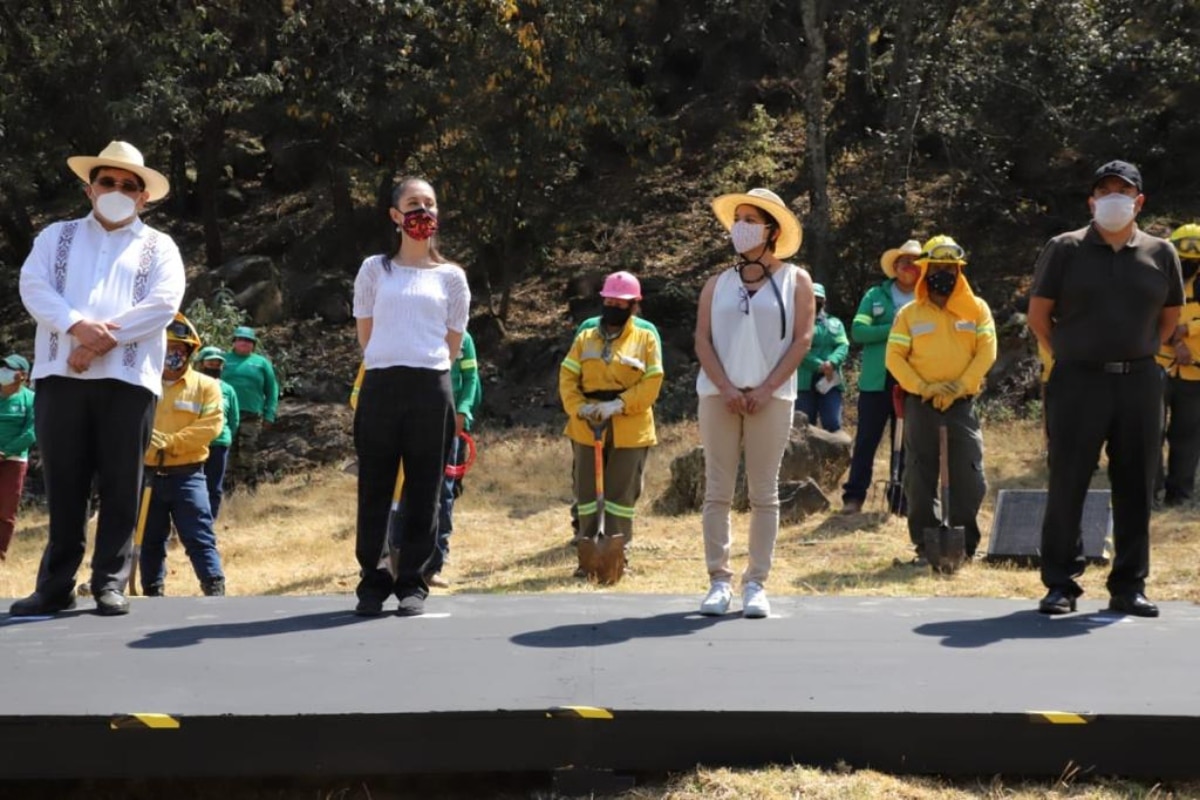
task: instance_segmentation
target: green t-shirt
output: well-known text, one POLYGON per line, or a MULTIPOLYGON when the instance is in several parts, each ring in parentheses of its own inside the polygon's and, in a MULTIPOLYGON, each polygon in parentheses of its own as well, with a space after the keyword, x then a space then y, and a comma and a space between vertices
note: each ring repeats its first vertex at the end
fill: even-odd
POLYGON ((9 397, 0 397, 0 451, 5 459, 27 461, 30 448, 35 443, 34 420, 34 392, 26 386, 22 386, 9 397))
POLYGON ((233 387, 237 394, 239 409, 241 414, 256 414, 269 423, 275 421, 279 397, 279 387, 273 367, 270 361, 265 357, 253 352, 244 357, 230 350, 225 355, 225 362, 221 379, 233 387))

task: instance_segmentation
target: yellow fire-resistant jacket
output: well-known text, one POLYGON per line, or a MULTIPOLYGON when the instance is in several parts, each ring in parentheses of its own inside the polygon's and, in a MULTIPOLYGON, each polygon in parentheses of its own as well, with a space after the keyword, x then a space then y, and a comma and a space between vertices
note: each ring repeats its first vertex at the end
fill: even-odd
POLYGON ((664 377, 659 349, 655 335, 649 331, 635 326, 631 317, 618 337, 606 343, 601 331, 603 326, 585 330, 578 335, 560 369, 559 382, 560 396, 569 420, 563 433, 576 442, 587 445, 593 444, 594 436, 590 423, 576 416, 580 406, 601 401, 586 397, 584 393, 613 392, 624 402, 624 412, 611 418, 612 446, 619 448, 637 448, 657 444, 652 407, 659 394, 664 377))
POLYGON ((1185 303, 1181 309, 1178 324, 1187 326, 1187 334, 1183 341, 1192 355, 1193 363, 1189 365, 1180 365, 1176 363, 1174 345, 1164 345, 1157 356, 1158 361, 1167 371, 1168 375, 1191 381, 1200 380, 1200 303, 1197 299, 1196 294, 1198 273, 1186 281, 1184 286, 1185 303))
MULTIPOLYGON (((209 444, 222 430, 223 422, 221 388, 218 381, 189 368, 180 379, 171 384, 163 382, 163 395, 156 409, 154 428, 172 438, 166 448, 162 466, 178 466, 206 462, 209 452, 209 444)), ((146 453, 145 462, 146 466, 158 466, 158 451, 151 447, 146 453)))
POLYGON ((964 275, 960 274, 958 282, 943 309, 930 300, 923 276, 917 285, 915 299, 897 314, 889 336, 886 353, 886 367, 908 393, 921 394, 922 384, 957 381, 963 386, 956 398, 976 395, 981 391, 984 377, 996 360, 997 346, 994 322, 987 303, 973 294, 964 275))

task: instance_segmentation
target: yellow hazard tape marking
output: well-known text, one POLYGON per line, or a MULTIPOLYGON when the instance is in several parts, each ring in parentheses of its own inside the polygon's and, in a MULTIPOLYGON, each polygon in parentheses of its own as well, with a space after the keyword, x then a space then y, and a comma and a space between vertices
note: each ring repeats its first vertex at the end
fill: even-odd
POLYGON ((113 718, 110 722, 110 729, 115 730, 144 729, 157 729, 162 730, 179 729, 181 725, 178 719, 166 714, 154 713, 134 713, 113 718))
POLYGON ((1060 725, 1081 725, 1088 724, 1092 719, 1094 715, 1086 715, 1069 712, 1051 711, 1030 711, 1029 713, 1035 722, 1042 722, 1060 725))
POLYGON ((613 715, 611 711, 603 708, 587 706, 561 706, 553 709, 547 713, 547 717, 571 717, 587 719, 613 719, 613 715))

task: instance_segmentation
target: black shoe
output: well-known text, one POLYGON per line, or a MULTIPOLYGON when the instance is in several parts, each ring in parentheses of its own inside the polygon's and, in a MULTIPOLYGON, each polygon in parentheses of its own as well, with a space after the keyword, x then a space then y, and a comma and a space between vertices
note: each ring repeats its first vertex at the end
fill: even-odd
POLYGON ((10 616, 17 617, 42 616, 54 615, 62 611, 75 609, 76 603, 74 595, 69 596, 65 601, 53 602, 36 591, 27 597, 13 602, 9 610, 10 616))
POLYGON ((143 587, 143 595, 147 597, 161 597, 165 596, 165 589, 163 584, 154 584, 143 587))
POLYGON ((425 597, 418 593, 411 593, 400 596, 397 615, 402 616, 419 616, 424 613, 425 597))
POLYGON ((225 582, 224 578, 211 578, 203 581, 201 585, 202 591, 205 596, 225 596, 225 582))
POLYGON ((1134 616, 1151 618, 1159 616, 1159 607, 1147 599, 1143 593, 1137 592, 1128 594, 1114 595, 1110 598, 1109 610, 1120 613, 1134 616))
POLYGON ((103 589, 95 596, 96 606, 96 613, 103 616, 115 616, 127 614, 129 610, 129 602, 123 593, 115 589, 103 589))
POLYGON ((1077 598, 1069 593, 1061 589, 1050 589, 1046 595, 1038 604, 1038 611, 1043 614, 1058 615, 1076 611, 1077 603, 1077 598))
POLYGON ((371 617, 376 617, 382 615, 384 598, 360 598, 355 609, 356 616, 371 617))

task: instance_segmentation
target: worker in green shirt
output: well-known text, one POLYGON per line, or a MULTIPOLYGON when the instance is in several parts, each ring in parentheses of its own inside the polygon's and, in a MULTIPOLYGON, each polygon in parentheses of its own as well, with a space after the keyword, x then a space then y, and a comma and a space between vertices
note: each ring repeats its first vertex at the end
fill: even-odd
POLYGON ((20 354, 9 354, 0 364, 0 561, 5 560, 14 532, 16 518, 28 464, 28 453, 35 440, 34 421, 34 394, 26 385, 30 367, 29 362, 20 354))
POLYGON ((223 496, 224 478, 227 466, 228 452, 239 425, 240 411, 236 392, 233 387, 221 378, 225 361, 225 354, 217 346, 208 346, 201 349, 197 357, 200 372, 217 380, 220 384, 222 400, 223 425, 220 434, 209 443, 209 456, 204 466, 213 521, 217 520, 223 496))
POLYGON ((231 449, 234 472, 238 480, 243 480, 248 490, 252 492, 257 488, 259 440, 262 431, 271 427, 275 421, 279 398, 279 387, 271 361, 256 352, 258 337, 252 327, 240 326, 234 330, 232 350, 226 353, 222 377, 236 392, 240 418, 231 449))

